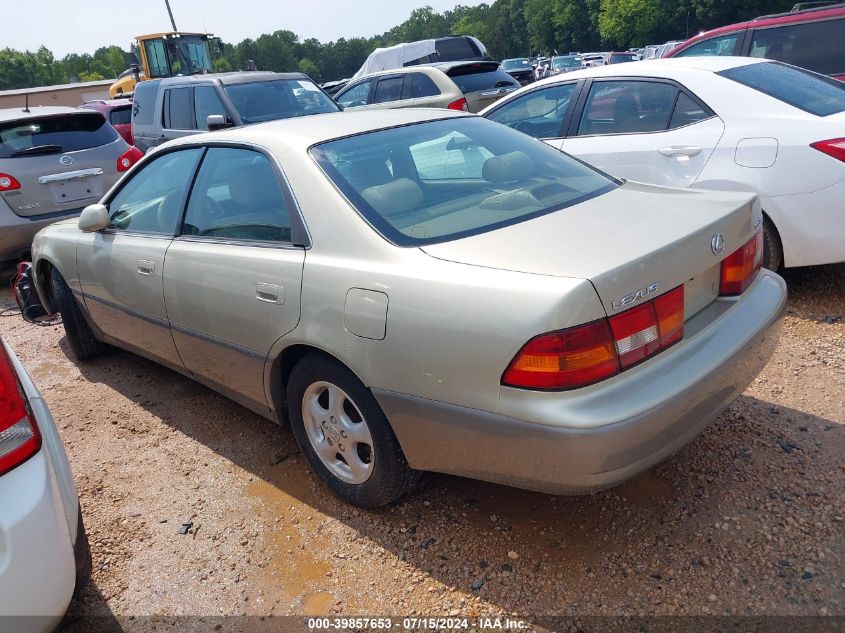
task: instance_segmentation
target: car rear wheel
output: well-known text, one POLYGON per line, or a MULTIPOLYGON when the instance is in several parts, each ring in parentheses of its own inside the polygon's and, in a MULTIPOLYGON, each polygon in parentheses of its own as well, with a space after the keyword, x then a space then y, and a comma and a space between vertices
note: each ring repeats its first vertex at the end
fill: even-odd
POLYGON ((311 467, 334 493, 346 502, 365 508, 377 508, 393 502, 413 488, 419 479, 420 473, 411 469, 387 420, 374 397, 355 375, 336 361, 319 354, 311 354, 302 359, 293 369, 287 387, 289 415, 294 435, 301 450, 311 467))
POLYGON ((763 266, 768 269, 773 271, 777 271, 782 267, 783 261, 783 257, 782 248, 777 230, 768 218, 764 218, 764 238, 763 266))
POLYGON ((68 285, 58 270, 54 268, 51 275, 51 281, 54 299, 60 313, 68 342, 76 360, 85 360, 99 355, 103 349, 103 344, 95 338, 94 334, 84 317, 68 285))

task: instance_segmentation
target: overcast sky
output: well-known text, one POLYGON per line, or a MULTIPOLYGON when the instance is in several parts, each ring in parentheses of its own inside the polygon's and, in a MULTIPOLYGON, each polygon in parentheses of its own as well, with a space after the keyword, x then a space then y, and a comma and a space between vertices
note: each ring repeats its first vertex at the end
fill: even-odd
MULTIPOLYGON (((340 37, 369 36, 383 32, 405 20, 416 7, 430 5, 438 12, 453 8, 459 1, 453 0, 170 0, 177 27, 185 31, 208 31, 232 43, 282 29, 289 29, 303 38, 314 37, 322 41, 334 40, 340 37)), ((33 51, 43 44, 59 58, 70 52, 91 53, 101 46, 116 44, 126 51, 135 35, 171 30, 164 0, 145 0, 125 2, 120 0, 23 0, 24 11, 14 11, 14 22, 4 25, 0 46, 33 51)), ((478 4, 480 0, 459 0, 464 5, 478 4)))

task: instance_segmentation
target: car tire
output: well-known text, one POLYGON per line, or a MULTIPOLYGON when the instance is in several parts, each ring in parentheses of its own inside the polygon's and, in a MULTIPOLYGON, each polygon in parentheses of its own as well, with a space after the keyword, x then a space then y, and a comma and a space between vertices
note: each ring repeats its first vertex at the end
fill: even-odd
POLYGON ((768 218, 764 218, 763 227, 764 232, 763 237, 764 244, 763 261, 762 263, 765 268, 777 272, 782 268, 783 262, 783 254, 781 244, 777 230, 768 218))
POLYGON ((365 508, 377 508, 392 503, 413 489, 421 477, 421 472, 411 469, 386 417, 369 389, 349 370, 333 359, 321 354, 308 354, 293 367, 287 386, 288 414, 296 441, 310 466, 336 495, 350 504, 365 508))
POLYGON ((103 344, 96 339, 68 285, 58 270, 54 268, 51 277, 51 281, 54 299, 60 313, 68 342, 73 353, 77 360, 82 361, 99 355, 103 350, 103 344))
POLYGON ((83 519, 82 510, 80 505, 78 515, 78 523, 76 537, 76 541, 74 544, 74 553, 76 568, 76 582, 74 591, 74 595, 78 595, 85 587, 88 583, 90 579, 92 571, 92 559, 89 542, 83 519))

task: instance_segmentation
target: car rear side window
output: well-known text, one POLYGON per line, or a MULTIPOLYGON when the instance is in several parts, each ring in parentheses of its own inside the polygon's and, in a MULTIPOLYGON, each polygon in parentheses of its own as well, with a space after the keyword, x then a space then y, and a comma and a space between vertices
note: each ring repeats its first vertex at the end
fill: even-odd
POLYGON ((109 120, 112 125, 122 125, 131 123, 131 107, 120 107, 111 110, 109 113, 109 120))
POLYGON ((106 121, 102 114, 95 112, 81 112, 11 121, 0 123, 0 158, 9 158, 77 151, 99 147, 115 141, 118 137, 114 129, 106 121))
POLYGON ((773 28, 754 30, 750 52, 751 57, 772 59, 824 74, 832 75, 845 72, 845 18, 788 25, 773 28))
POLYGON ((192 191, 181 233, 189 236, 223 238, 234 240, 291 242, 291 229, 290 208, 282 191, 276 174, 268 158, 261 153, 245 149, 213 147, 209 149, 204 159, 192 191))
POLYGON ((182 212, 186 191, 203 150, 198 147, 163 154, 148 162, 138 171, 133 173, 107 205, 110 217, 110 229, 120 231, 173 235, 182 212))
POLYGON ((723 71, 718 74, 809 113, 819 116, 826 116, 845 111, 845 83, 805 70, 776 62, 766 62, 745 65, 723 71))
POLYGON ((424 73, 419 73, 415 72, 408 75, 408 80, 406 80, 406 89, 409 85, 409 98, 423 98, 440 95, 440 91, 432 79, 424 73))
POLYGON ((154 121, 154 117, 156 102, 160 81, 143 81, 136 86, 133 97, 132 110, 133 123, 137 125, 152 125, 154 121))
POLYGON ((684 92, 681 92, 677 100, 669 127, 671 129, 682 127, 712 117, 712 113, 706 109, 684 92))
POLYGON ((455 83, 464 94, 496 88, 509 87, 516 87, 520 84, 509 74, 497 67, 493 68, 489 65, 476 65, 460 66, 451 70, 447 74, 455 83))
POLYGON ((192 88, 187 87, 185 88, 175 88, 167 90, 165 97, 166 112, 165 123, 165 129, 186 130, 194 129, 194 123, 192 93, 192 88))
POLYGON ((400 74, 399 76, 381 77, 378 81, 374 98, 374 103, 386 103, 401 100, 401 94, 404 77, 400 74))
POLYGON ((677 53, 676 57, 695 56, 728 56, 733 55, 742 32, 741 31, 711 38, 695 44, 677 53))
POLYGON ((600 81, 592 84, 579 126, 578 135, 620 134, 662 131, 668 128, 678 89, 671 84, 648 81, 600 81))

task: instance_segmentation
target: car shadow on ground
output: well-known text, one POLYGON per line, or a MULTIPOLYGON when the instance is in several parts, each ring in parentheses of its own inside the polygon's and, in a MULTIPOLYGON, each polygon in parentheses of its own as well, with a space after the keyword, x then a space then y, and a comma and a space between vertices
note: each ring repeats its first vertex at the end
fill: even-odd
MULTIPOLYGON (((730 613, 760 613, 764 607, 755 599, 762 586, 782 584, 783 612, 816 614, 818 598, 792 590, 802 570, 784 566, 782 562, 811 560, 813 540, 777 541, 773 551, 770 534, 791 521, 793 507, 808 506, 821 517, 844 504, 840 457, 845 448, 845 426, 835 421, 744 395, 695 441, 658 467, 614 489, 583 497, 557 497, 444 475, 427 474, 418 490, 395 505, 373 512, 356 510, 334 498, 306 468, 289 428, 276 426, 195 382, 131 354, 114 349, 98 359, 78 364, 85 380, 107 385, 169 425, 254 475, 260 484, 249 491, 267 506, 267 532, 274 531, 273 516, 285 516, 292 497, 351 528, 360 540, 377 544, 425 575, 461 592, 478 595, 509 613, 562 614, 585 608, 624 615, 678 609, 686 594, 712 596, 730 613)), ((827 267, 825 284, 806 272, 788 273, 794 297, 818 301, 820 313, 843 308, 845 295, 841 289, 845 267, 827 267)))

